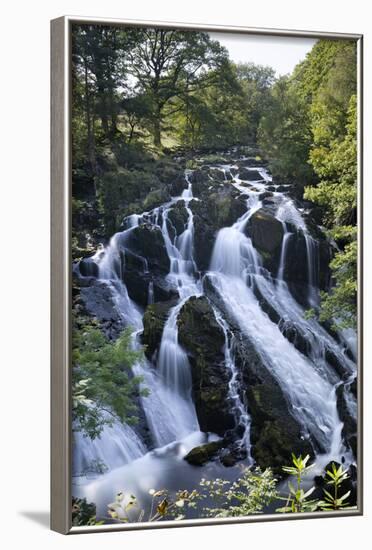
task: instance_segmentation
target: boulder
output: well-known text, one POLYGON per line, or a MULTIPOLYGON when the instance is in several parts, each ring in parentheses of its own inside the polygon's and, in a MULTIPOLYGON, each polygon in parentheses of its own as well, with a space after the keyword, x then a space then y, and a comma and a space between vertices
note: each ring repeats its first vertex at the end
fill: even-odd
POLYGON ((180 196, 185 189, 187 189, 188 185, 184 175, 182 174, 183 175, 178 175, 175 180, 173 180, 171 184, 169 186, 169 192, 171 196, 175 197, 180 196))
POLYGON ((258 181, 262 180, 262 177, 260 173, 256 170, 250 170, 244 167, 241 167, 239 171, 239 178, 243 180, 254 181, 258 181))
POLYGON ((159 228, 148 223, 145 223, 133 229, 128 236, 127 247, 133 252, 147 259, 149 268, 153 269, 156 272, 167 274, 170 268, 170 263, 162 233, 159 228))
POLYGON ((269 253, 280 252, 283 238, 283 227, 281 222, 271 215, 262 209, 258 209, 250 218, 246 227, 246 231, 251 238, 254 246, 261 251, 269 253))
POLYGON ((150 191, 145 198, 143 202, 143 210, 150 211, 155 208, 170 200, 170 195, 165 187, 161 187, 161 188, 150 191))
POLYGON ((261 201, 265 199, 273 197, 273 193, 269 191, 263 191, 265 192, 261 192, 258 196, 258 199, 261 201))
POLYGON ((224 446, 224 441, 213 441, 208 443, 198 446, 189 451, 184 458, 189 464, 197 466, 201 466, 217 457, 219 453, 224 446))
POLYGON ((167 281, 163 277, 154 275, 153 277, 150 273, 142 273, 137 271, 127 270, 123 274, 123 280, 126 285, 129 297, 139 305, 145 308, 149 303, 149 286, 151 282, 153 286, 153 301, 156 302, 168 301, 172 299, 176 299, 178 295, 177 291, 171 287, 167 281))
POLYGON ((208 188, 209 177, 207 172, 203 170, 197 169, 190 174, 189 179, 192 184, 193 196, 198 197, 208 188))
POLYGON ((188 354, 192 374, 193 396, 201 431, 214 433, 223 436, 227 430, 234 428, 235 422, 228 405, 228 386, 230 375, 225 366, 224 348, 225 342, 224 334, 220 326, 217 322, 212 308, 205 296, 192 297, 183 305, 178 316, 179 342, 188 354))
POLYGON ((227 184, 216 191, 212 191, 200 201, 191 201, 190 207, 194 214, 194 256, 199 270, 203 271, 208 270, 217 232, 221 228, 232 225, 241 216, 246 212, 246 205, 245 201, 235 189, 227 184))
POLYGON ((168 219, 170 223, 168 225, 170 231, 175 233, 178 237, 185 229, 188 219, 188 213, 185 207, 184 201, 178 201, 170 210, 168 213, 168 219))
POLYGON ((116 307, 113 295, 110 286, 108 286, 106 282, 98 279, 92 278, 89 286, 80 288, 80 301, 84 311, 91 316, 97 318, 100 322, 100 326, 107 337, 111 339, 117 337, 123 329, 125 325, 123 320, 116 307))
POLYGON ((98 265, 95 262, 92 258, 83 258, 83 259, 79 261, 78 265, 80 274, 85 277, 98 277, 99 273, 98 265))
POLYGON ((143 320, 144 329, 142 335, 142 342, 145 346, 145 354, 150 360, 159 347, 161 340, 164 326, 168 317, 170 309, 177 304, 177 300, 170 300, 166 302, 159 302, 149 305, 146 309, 143 320))
MULTIPOLYGON (((211 177, 215 180, 220 181, 218 182, 223 182, 227 179, 224 171, 216 168, 211 168, 209 171, 211 177)), ((230 178, 231 180, 231 175, 230 178)))

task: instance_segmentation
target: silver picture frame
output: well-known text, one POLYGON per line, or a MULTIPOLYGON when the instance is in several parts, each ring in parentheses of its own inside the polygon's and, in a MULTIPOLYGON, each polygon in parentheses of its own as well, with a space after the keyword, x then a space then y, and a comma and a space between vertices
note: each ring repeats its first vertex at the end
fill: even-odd
POLYGON ((235 26, 224 26, 140 20, 132 20, 74 16, 63 16, 51 21, 51 525, 51 529, 63 534, 68 534, 209 525, 277 521, 363 515, 363 319, 362 314, 363 292, 363 143, 363 34, 254 28, 235 26), (318 512, 284 515, 279 514, 255 515, 249 517, 183 520, 182 522, 164 521, 157 523, 144 523, 78 527, 72 526, 71 509, 71 464, 72 460, 71 393, 71 194, 71 26, 80 23, 102 24, 120 26, 165 28, 288 37, 343 39, 352 39, 357 42, 358 68, 358 366, 358 435, 357 439, 358 465, 357 509, 333 512, 318 512))

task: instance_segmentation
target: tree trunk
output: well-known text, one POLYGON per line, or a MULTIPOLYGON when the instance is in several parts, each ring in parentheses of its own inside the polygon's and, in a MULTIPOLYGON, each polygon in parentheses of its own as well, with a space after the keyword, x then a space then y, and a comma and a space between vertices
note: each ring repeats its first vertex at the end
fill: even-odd
POLYGON ((154 145, 158 148, 162 149, 161 136, 161 111, 162 109, 159 103, 156 107, 155 117, 154 122, 154 145))
POLYGON ((87 144, 88 158, 92 174, 94 175, 96 171, 95 139, 94 136, 94 122, 91 117, 91 107, 89 86, 88 77, 88 67, 86 59, 84 60, 85 92, 85 107, 86 115, 87 137, 87 144))

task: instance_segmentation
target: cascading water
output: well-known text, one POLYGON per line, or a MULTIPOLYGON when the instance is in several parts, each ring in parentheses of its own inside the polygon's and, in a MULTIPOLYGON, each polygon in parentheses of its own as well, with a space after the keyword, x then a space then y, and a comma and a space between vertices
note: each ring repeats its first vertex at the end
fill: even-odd
MULTIPOLYGON (((237 166, 221 164, 217 168, 224 172, 224 185, 232 185, 246 201, 247 211, 231 226, 220 229, 216 237, 207 277, 219 298, 218 304, 203 286, 203 280, 194 259, 194 221, 192 185, 186 170, 187 188, 178 196, 149 212, 128 216, 124 221, 125 230, 113 236, 108 247, 96 253, 92 260, 98 265, 100 282, 109 288, 114 306, 125 326, 133 327, 133 347, 138 350, 143 329, 143 310, 129 296, 124 281, 126 252, 132 231, 142 224, 149 224, 161 231, 170 265, 166 281, 179 298, 169 310, 157 352, 150 362, 145 357, 132 367, 134 375, 142 377, 141 387, 149 389, 149 395, 139 398, 148 438, 141 437, 141 431, 115 421, 112 426, 106 426, 100 438, 93 441, 76 432, 74 450, 74 469, 79 476, 101 462, 111 469, 127 468, 142 480, 137 489, 146 491, 156 483, 148 472, 153 468, 168 472, 166 456, 176 468, 188 450, 217 436, 201 434, 192 395, 192 378, 188 355, 178 342, 178 318, 184 304, 193 296, 207 295, 225 338, 223 367, 229 372, 228 403, 236 422, 237 444, 246 451, 246 464, 253 464, 250 435, 252 423, 239 369, 234 358, 235 331, 237 327, 261 358, 265 367, 277 381, 288 401, 290 412, 302 427, 302 437, 311 439, 317 451, 319 464, 323 465, 330 459, 353 461, 344 446, 342 435, 343 425, 338 415, 336 390, 343 382, 346 405, 351 416, 356 416, 356 400, 350 389, 355 376, 355 362, 344 352, 344 347, 352 347, 354 335, 346 331, 340 334, 341 345, 314 319, 305 317, 303 308, 291 294, 286 281, 289 245, 296 231, 303 235, 306 249, 308 284, 308 305, 315 308, 318 304, 318 256, 317 241, 310 235, 303 216, 292 200, 280 191, 272 192, 277 206, 275 216, 283 225, 283 240, 277 272, 270 274, 263 266, 264 262, 249 236, 249 220, 263 205, 260 195, 272 181, 265 168, 254 168, 263 179, 247 184, 236 174, 237 166), (177 232, 171 221, 171 211, 181 200, 186 212, 184 230, 177 232), (286 335, 293 326, 306 345, 306 350, 299 351, 286 335), (341 376, 329 363, 330 354, 345 374, 341 383, 341 376), (267 303, 280 321, 273 321, 265 311, 262 303, 267 303)), ((154 283, 147 260, 130 249, 130 253, 142 266, 148 277, 147 305, 156 303, 154 283)), ((91 496, 93 501, 105 503, 111 499, 106 481, 102 481, 103 492, 94 484, 80 494, 91 496)))
MULTIPOLYGON (((220 230, 216 240, 211 261, 209 278, 220 296, 226 310, 238 324, 243 333, 247 336, 261 356, 265 365, 277 380, 291 403, 292 413, 302 426, 304 437, 311 437, 327 457, 332 456, 339 459, 345 452, 341 436, 342 424, 338 415, 335 388, 313 362, 296 350, 281 332, 277 324, 271 321, 261 308, 253 290, 255 283, 270 303, 276 300, 278 309, 283 312, 283 293, 289 294, 286 289, 276 287, 261 267, 261 260, 250 239, 243 233, 246 222, 257 208, 257 204, 231 227, 220 230)), ((285 260, 285 251, 282 250, 282 264, 285 260)), ((298 317, 300 307, 293 308, 298 317)), ((291 316, 292 312, 287 308, 287 316, 291 316)), ((302 310, 302 323, 305 323, 302 310)))
POLYGON ((282 222, 283 230, 283 240, 280 258, 278 271, 277 275, 277 279, 280 283, 283 281, 286 264, 287 251, 290 238, 291 238, 292 233, 288 231, 287 226, 285 222, 282 222))
POLYGON ((239 378, 239 372, 235 364, 233 350, 233 336, 229 332, 228 326, 221 313, 214 308, 215 317, 218 323, 224 332, 225 340, 224 352, 226 368, 230 371, 230 378, 228 388, 229 390, 228 395, 232 405, 231 409, 234 415, 238 430, 240 429, 242 433, 240 440, 238 444, 245 450, 248 463, 253 465, 253 461, 251 453, 251 443, 250 439, 251 423, 251 418, 247 410, 247 404, 244 404, 240 395, 241 388, 239 378))

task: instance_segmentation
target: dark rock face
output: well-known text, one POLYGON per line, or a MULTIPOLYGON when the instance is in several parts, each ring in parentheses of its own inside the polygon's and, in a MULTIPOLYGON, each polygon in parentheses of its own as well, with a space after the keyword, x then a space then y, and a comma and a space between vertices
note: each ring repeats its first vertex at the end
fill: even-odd
POLYGON ((189 179, 192 184, 193 194, 195 197, 199 197, 203 192, 207 190, 208 187, 209 177, 207 172, 203 170, 198 169, 193 171, 190 175, 189 179))
POLYGON ((253 245, 257 248, 265 252, 272 253, 282 248, 281 247, 283 236, 283 226, 278 220, 263 210, 261 209, 252 215, 247 225, 247 229, 251 237, 253 245))
POLYGON ((187 189, 188 185, 184 175, 183 173, 179 175, 172 182, 169 187, 169 191, 171 196, 176 197, 181 195, 184 189, 187 189))
POLYGON ((224 441, 214 441, 196 447, 191 450, 184 458, 188 463, 197 466, 201 466, 213 459, 217 457, 220 451, 224 446, 224 441))
POLYGON ((270 271, 274 275, 276 275, 279 265, 283 236, 284 233, 282 224, 272 215, 263 209, 260 209, 252 215, 247 224, 244 232, 251 238, 254 246, 260 253, 262 257, 264 267, 270 271))
MULTIPOLYGON (((100 321, 100 326, 106 335, 111 339, 117 337, 123 329, 125 325, 123 320, 116 308, 112 293, 109 286, 103 281, 92 278, 87 281, 88 285, 80 288, 80 295, 79 300, 84 312, 87 312, 90 316, 95 317, 100 321)), ((77 281, 77 284, 84 283, 84 279, 77 281)))
POLYGON ((148 306, 143 317, 144 330, 142 336, 142 343, 146 346, 145 351, 146 356, 151 359, 160 346, 163 330, 169 314, 170 309, 177 304, 177 300, 171 300, 166 302, 159 302, 148 306))
POLYGON ((234 189, 229 184, 225 184, 218 191, 210 190, 204 198, 200 201, 191 201, 190 206, 194 214, 194 256, 199 270, 204 271, 209 268, 210 261, 217 232, 221 228, 232 225, 236 220, 246 212, 246 206, 245 202, 234 189))
POLYGON ((181 309, 178 317, 179 341, 188 354, 192 372, 193 394, 196 410, 201 430, 205 432, 212 432, 222 435, 228 430, 234 428, 234 419, 229 411, 228 402, 228 388, 229 374, 225 366, 223 349, 225 342, 223 331, 216 321, 213 310, 205 296, 190 298, 181 309))
POLYGON ((246 168, 242 167, 239 171, 239 178, 243 180, 254 181, 258 181, 262 180, 262 177, 260 173, 256 170, 249 170, 246 168))
POLYGON ((79 270, 81 275, 83 276, 94 277, 98 277, 99 271, 98 266, 94 261, 92 258, 83 258, 79 263, 79 270))
POLYGON ((159 228, 150 224, 143 224, 133 229, 130 233, 127 244, 128 248, 132 251, 147 259, 148 265, 151 268, 156 272, 167 274, 170 268, 170 264, 165 245, 163 236, 159 228))
POLYGON ((176 235, 179 236, 185 229, 187 222, 188 218, 188 214, 183 201, 178 201, 174 206, 168 213, 168 219, 170 223, 168 225, 168 229, 173 237, 176 235))
POLYGON ((253 457, 262 468, 272 467, 275 473, 281 474, 281 467, 291 461, 291 453, 315 456, 310 441, 303 439, 300 426, 296 419, 291 415, 287 401, 279 385, 266 368, 261 359, 250 343, 246 340, 237 343, 235 351, 236 363, 240 368, 249 406, 249 410, 252 419, 251 438, 253 457))
MULTIPOLYGON (((297 300, 302 304, 307 306, 307 295, 309 274, 308 273, 308 255, 305 237, 303 231, 291 228, 292 235, 289 238, 288 242, 284 272, 284 279, 286 280, 291 291, 297 300)), ((321 290, 328 290, 331 277, 329 266, 330 256, 330 247, 328 242, 325 238, 315 241, 315 259, 316 271, 318 278, 315 282, 321 290)))
POLYGON ((350 413, 348 409, 347 402, 347 396, 346 394, 349 389, 347 384, 343 384, 338 387, 336 391, 337 401, 337 406, 339 414, 341 420, 344 424, 342 431, 343 438, 347 443, 353 452, 354 456, 357 457, 357 423, 350 413))

